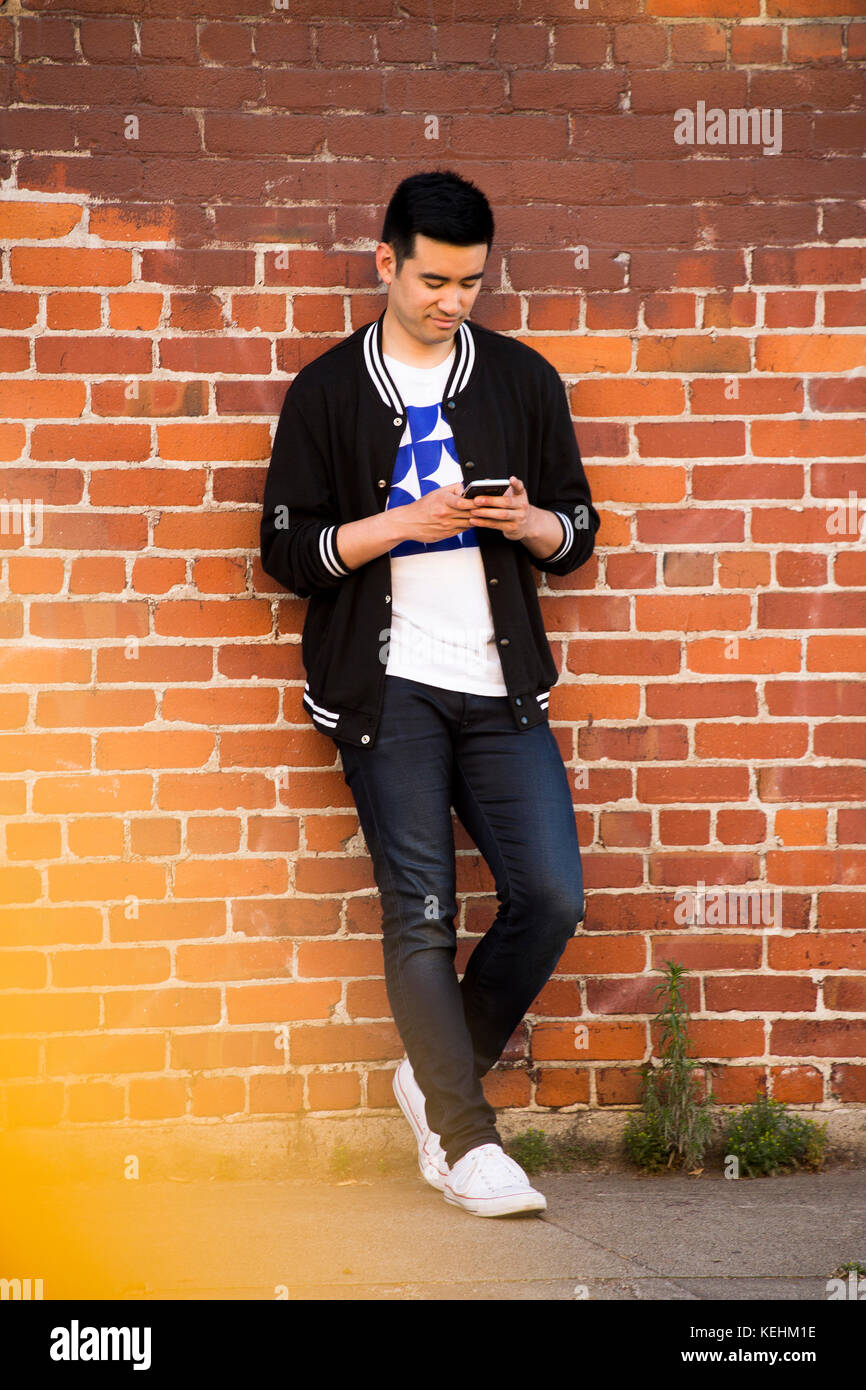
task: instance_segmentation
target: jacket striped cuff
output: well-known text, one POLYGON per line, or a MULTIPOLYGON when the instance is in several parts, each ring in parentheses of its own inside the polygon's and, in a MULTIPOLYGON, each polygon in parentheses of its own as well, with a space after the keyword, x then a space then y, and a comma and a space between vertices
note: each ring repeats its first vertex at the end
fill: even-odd
POLYGON ((562 522, 564 539, 562 545, 551 555, 547 557, 542 563, 552 563, 557 561, 563 557, 570 549, 573 543, 574 537, 574 527, 569 517, 564 513, 555 510, 554 513, 562 522))
POLYGON ((339 554, 336 542, 336 533, 339 528, 335 525, 331 525, 322 530, 319 537, 319 552, 322 563, 328 572, 337 579, 352 574, 352 570, 345 566, 339 554))

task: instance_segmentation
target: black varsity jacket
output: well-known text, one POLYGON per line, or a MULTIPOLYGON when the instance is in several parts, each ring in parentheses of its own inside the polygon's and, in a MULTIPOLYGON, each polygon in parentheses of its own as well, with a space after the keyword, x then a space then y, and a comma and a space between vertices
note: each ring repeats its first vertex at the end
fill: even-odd
MULTIPOLYGON (((382 314, 302 368, 287 389, 276 429, 265 486, 260 532, 261 563, 266 573, 309 603, 302 632, 302 659, 306 675, 303 702, 317 730, 355 745, 374 745, 384 697, 391 591, 390 558, 388 551, 355 569, 346 568, 335 541, 338 526, 385 510, 406 410, 382 356, 382 314)), ((488 585, 495 637, 516 729, 526 730, 547 719, 547 702, 558 675, 542 620, 532 568, 562 577, 582 566, 592 554, 600 518, 593 505, 575 436, 564 387, 555 369, 533 348, 465 319, 455 334, 455 358, 443 399, 464 479, 514 474, 523 481, 531 505, 556 512, 562 525, 562 544, 546 559, 535 558, 522 541, 509 540, 496 528, 478 527, 476 532, 488 585)))

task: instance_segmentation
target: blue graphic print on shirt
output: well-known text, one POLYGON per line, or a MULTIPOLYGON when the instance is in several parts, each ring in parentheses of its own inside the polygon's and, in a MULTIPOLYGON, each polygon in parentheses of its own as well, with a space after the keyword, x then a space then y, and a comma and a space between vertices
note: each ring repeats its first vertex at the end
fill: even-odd
MULTIPOLYGON (((397 453, 386 510, 408 504, 441 487, 463 481, 451 430, 442 415, 441 402, 425 406, 407 406, 407 424, 397 453)), ((393 558, 432 551, 442 551, 478 545, 476 530, 471 526, 465 532, 431 543, 408 540, 401 542, 389 552, 393 558)))

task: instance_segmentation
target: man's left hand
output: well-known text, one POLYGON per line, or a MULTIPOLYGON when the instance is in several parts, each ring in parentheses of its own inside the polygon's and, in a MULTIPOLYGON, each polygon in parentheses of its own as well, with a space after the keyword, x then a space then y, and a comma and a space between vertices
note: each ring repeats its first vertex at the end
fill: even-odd
POLYGON ((500 497, 486 497, 482 495, 472 500, 476 506, 468 515, 470 524, 498 529, 510 540, 520 540, 529 532, 534 509, 529 502, 527 493, 520 479, 513 475, 509 479, 509 489, 500 497))

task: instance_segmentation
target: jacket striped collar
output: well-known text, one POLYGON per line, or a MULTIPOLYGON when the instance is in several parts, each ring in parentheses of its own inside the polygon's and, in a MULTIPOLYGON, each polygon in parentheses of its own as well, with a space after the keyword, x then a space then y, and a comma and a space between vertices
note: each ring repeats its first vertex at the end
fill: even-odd
MULTIPOLYGON (((368 326, 363 335, 364 360, 367 370, 382 401, 401 416, 405 416, 405 408, 397 388, 385 365, 382 343, 384 311, 379 318, 368 326)), ((455 395, 467 386, 475 361, 476 353, 475 341, 468 320, 463 320, 455 335, 455 359, 446 384, 443 400, 455 395)))

